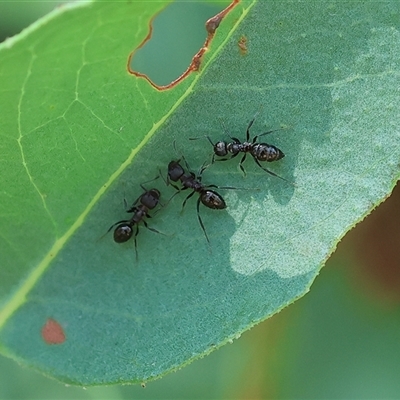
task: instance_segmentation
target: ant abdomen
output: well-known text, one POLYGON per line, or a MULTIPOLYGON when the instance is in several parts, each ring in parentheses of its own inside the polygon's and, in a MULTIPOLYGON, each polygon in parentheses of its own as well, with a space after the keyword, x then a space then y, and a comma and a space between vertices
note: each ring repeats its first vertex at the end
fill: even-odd
POLYGON ((224 209, 226 208, 226 204, 223 198, 217 192, 210 190, 206 190, 203 192, 201 192, 200 201, 207 207, 213 209, 224 209))
POLYGON ((131 226, 126 223, 122 224, 121 224, 115 228, 113 238, 114 236, 114 241, 117 243, 122 243, 126 242, 131 238, 133 233, 133 228, 132 230, 131 226))
POLYGON ((258 143, 252 145, 251 151, 250 151, 253 157, 260 161, 271 162, 279 160, 285 156, 284 154, 280 149, 275 146, 264 143, 258 143))

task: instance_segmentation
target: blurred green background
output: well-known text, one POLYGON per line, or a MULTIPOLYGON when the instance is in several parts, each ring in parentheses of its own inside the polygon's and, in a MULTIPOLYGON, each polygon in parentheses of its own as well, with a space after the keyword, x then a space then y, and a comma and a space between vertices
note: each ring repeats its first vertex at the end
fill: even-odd
MULTIPOLYGON (((277 315, 245 333, 241 338, 213 353, 207 357, 161 379, 147 384, 146 389, 139 386, 119 386, 86 388, 68 387, 21 366, 10 360, 0 356, 0 399, 129 399, 133 398, 154 399, 287 399, 296 398, 319 399, 326 398, 345 399, 400 398, 400 230, 399 226, 400 204, 400 189, 396 188, 390 198, 354 229, 340 242, 337 250, 323 269, 307 295, 277 315)), ((147 73, 158 84, 164 85, 181 74, 206 37, 204 21, 223 8, 210 4, 178 3, 167 8, 155 21, 152 45, 139 53, 133 65, 140 71, 147 73), (168 64, 154 61, 156 57, 162 57, 165 47, 169 52, 168 64), (158 64, 162 69, 148 68, 158 64)), ((0 41, 15 34, 61 2, 5 2, 0 3, 0 41)))

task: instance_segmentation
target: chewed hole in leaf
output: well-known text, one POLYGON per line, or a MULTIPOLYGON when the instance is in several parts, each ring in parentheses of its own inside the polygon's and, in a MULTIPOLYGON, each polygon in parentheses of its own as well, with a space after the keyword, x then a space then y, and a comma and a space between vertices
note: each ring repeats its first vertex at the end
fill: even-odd
POLYGON ((130 54, 128 62, 128 71, 134 75, 147 79, 153 86, 159 89, 169 89, 181 81, 192 72, 200 68, 202 56, 209 47, 216 30, 223 18, 237 2, 236 0, 224 9, 220 6, 195 2, 177 2, 170 5, 162 11, 150 22, 148 35, 140 45, 130 54))

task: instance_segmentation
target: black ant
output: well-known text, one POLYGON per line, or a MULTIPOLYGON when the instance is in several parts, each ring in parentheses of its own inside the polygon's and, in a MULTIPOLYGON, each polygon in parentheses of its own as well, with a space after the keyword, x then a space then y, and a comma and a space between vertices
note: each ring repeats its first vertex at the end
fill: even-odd
MULTIPOLYGON (((180 160, 172 161, 168 164, 168 173, 167 184, 171 184, 179 192, 188 189, 192 189, 192 192, 187 196, 182 205, 182 210, 186 203, 196 192, 200 195, 197 201, 197 214, 199 222, 208 243, 210 242, 200 215, 199 206, 200 208, 200 202, 207 207, 211 209, 226 209, 226 204, 222 196, 214 190, 210 190, 210 188, 231 189, 236 189, 232 187, 221 187, 214 185, 205 185, 201 182, 202 178, 202 174, 208 166, 203 165, 197 175, 192 172, 185 173, 184 169, 180 164, 181 159, 180 160), (171 183, 171 181, 176 182, 180 181, 182 185, 182 189, 171 183)), ((190 169, 184 157, 182 157, 188 170, 190 169)))
POLYGON ((216 161, 225 161, 236 157, 240 153, 244 153, 239 163, 239 166, 245 176, 246 174, 243 164, 249 152, 250 153, 257 165, 266 172, 287 182, 291 183, 284 178, 265 168, 260 163, 260 161, 270 162, 277 161, 283 158, 285 155, 278 147, 265 143, 257 143, 257 139, 262 136, 269 134, 278 130, 271 130, 255 136, 250 142, 250 130, 258 114, 258 112, 248 125, 246 132, 246 141, 242 142, 237 138, 231 136, 226 132, 233 142, 219 141, 214 144, 209 136, 206 137, 213 147, 214 155, 213 153, 212 164, 216 161), (215 160, 215 156, 223 157, 228 155, 232 155, 228 158, 219 159, 215 160))
POLYGON ((147 211, 154 209, 159 204, 159 200, 161 195, 159 191, 155 188, 147 190, 144 186, 140 185, 144 192, 136 200, 130 208, 126 210, 129 213, 133 213, 130 219, 118 221, 108 229, 107 233, 114 227, 116 226, 113 237, 115 242, 119 243, 123 243, 129 240, 134 235, 136 258, 138 258, 137 249, 137 237, 139 230, 138 224, 142 222, 147 229, 157 233, 162 233, 148 226, 147 222, 143 219, 146 217, 151 218, 147 211), (135 234, 134 231, 134 227, 136 227, 135 234))

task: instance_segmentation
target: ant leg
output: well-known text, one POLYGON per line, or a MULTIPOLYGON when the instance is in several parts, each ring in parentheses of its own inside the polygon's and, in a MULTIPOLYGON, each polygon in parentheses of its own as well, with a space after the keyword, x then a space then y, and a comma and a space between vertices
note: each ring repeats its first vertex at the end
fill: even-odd
POLYGON ((245 188, 241 187, 223 186, 211 185, 207 185, 206 188, 214 188, 226 190, 253 190, 258 191, 261 189, 257 188, 245 188))
POLYGON ((184 162, 187 170, 189 171, 191 170, 189 165, 185 157, 182 155, 181 158, 184 162))
MULTIPOLYGON (((180 159, 176 162, 180 162, 181 158, 183 160, 188 171, 189 170, 190 172, 190 168, 185 157, 184 157, 182 153, 180 157, 180 159)), ((179 154, 176 147, 176 140, 173 141, 173 146, 177 154, 179 155, 179 154)))
POLYGON ((184 189, 181 189, 170 181, 168 177, 167 176, 167 181, 164 177, 161 172, 161 170, 159 170, 159 173, 162 178, 167 186, 171 185, 173 187, 179 192, 180 191, 184 189))
MULTIPOLYGON (((187 201, 188 200, 194 195, 195 191, 191 191, 193 192, 189 194, 186 198, 182 204, 182 208, 181 212, 183 212, 184 207, 187 201)), ((200 200, 200 197, 199 198, 200 200)))
POLYGON ((159 234, 165 235, 165 234, 159 231, 154 228, 149 227, 146 221, 143 220, 143 223, 146 228, 151 231, 159 234))
POLYGON ((296 186, 295 183, 291 182, 284 178, 269 170, 263 167, 258 160, 254 157, 253 158, 257 165, 263 170, 271 175, 281 179, 286 182, 294 186, 296 186))
MULTIPOLYGON (((213 143, 211 138, 207 135, 208 136, 205 136, 209 142, 213 147, 214 149, 215 145, 214 143, 213 143)), ((212 157, 211 164, 214 164, 215 160, 215 153, 213 153, 212 157)))
POLYGON ((246 173, 244 169, 243 165, 242 165, 246 158, 247 154, 248 153, 244 153, 244 154, 241 160, 240 161, 239 166, 242 171, 246 177, 246 173))
POLYGON ((161 169, 159 169, 159 177, 160 175, 166 185, 168 186, 170 183, 168 176, 167 175, 167 179, 165 179, 161 171, 161 169))
MULTIPOLYGON (((158 175, 154 178, 150 180, 146 181, 141 184, 140 183, 140 187, 144 190, 142 191, 146 192, 149 190, 145 187, 144 188, 144 184, 146 184, 156 180, 160 178, 161 172, 161 170, 159 175, 158 175)), ((139 198, 140 200, 141 195, 139 198)))
POLYGON ((136 262, 138 262, 138 257, 137 242, 137 238, 139 230, 139 228, 137 224, 136 227, 136 231, 134 237, 134 243, 136 259, 136 262))
POLYGON ((170 182, 169 183, 170 185, 179 192, 183 190, 185 190, 180 188, 174 184, 170 182))
POLYGON ((209 245, 210 243, 210 242, 207 234, 203 223, 200 214, 200 195, 197 201, 197 214, 200 225, 203 231, 205 236, 208 243, 209 245))
POLYGON ((215 154, 213 157, 214 162, 215 161, 221 162, 219 161, 226 161, 231 159, 232 157, 233 159, 233 156, 229 158, 217 159, 215 160, 215 154))
POLYGON ((185 190, 180 188, 174 184, 170 183, 170 184, 173 188, 177 190, 177 194, 178 193, 183 190, 185 190))
POLYGON ((160 207, 155 211, 154 211, 152 216, 151 216, 147 214, 145 215, 150 218, 153 216, 154 217, 161 209, 165 208, 176 195, 180 193, 181 189, 178 189, 168 200, 165 204, 160 204, 159 202, 160 207))
POLYGON ((202 173, 212 164, 206 164, 206 162, 204 162, 199 171, 196 178, 200 181, 201 181, 202 177, 202 173))
POLYGON ((235 153, 231 156, 230 160, 231 159, 232 159, 236 157, 239 153, 239 152, 235 153))
POLYGON ((207 135, 208 136, 205 136, 213 147, 215 144, 213 143, 211 138, 207 135))
POLYGON ((230 156, 232 157, 220 159, 216 159, 215 161, 225 161, 230 160, 236 157, 238 157, 236 156, 240 153, 238 152, 239 153, 235 153, 230 156))
MULTIPOLYGON (((210 144, 214 147, 215 145, 212 140, 208 135, 203 136, 208 140, 210 144)), ((212 157, 211 163, 209 164, 214 164, 215 160, 215 152, 212 157)), ((189 138, 189 140, 197 140, 202 138, 189 138)))
POLYGON ((107 231, 107 232, 102 235, 99 239, 97 239, 98 241, 102 239, 104 237, 116 226, 122 223, 126 223, 128 224, 131 222, 128 220, 123 220, 119 221, 110 226, 110 227, 107 231))
MULTIPOLYGON (((176 161, 178 162, 176 163, 179 163, 182 159, 184 162, 187 170, 189 171, 191 170, 188 163, 186 159, 181 152, 180 159, 176 161)), ((179 157, 179 154, 176 147, 176 140, 173 141, 173 146, 175 150, 175 151, 179 157)))
POLYGON ((110 226, 111 227, 107 230, 106 234, 112 230, 112 228, 113 228, 118 225, 122 223, 128 223, 129 225, 130 221, 131 220, 122 220, 120 221, 119 221, 110 226))
MULTIPOLYGON (((127 214, 128 213, 134 212, 135 207, 139 202, 141 198, 143 195, 143 193, 133 202, 131 207, 128 207, 128 205, 126 200, 124 197, 124 203, 127 214)), ((145 192, 147 191, 144 187, 141 188, 145 190, 145 192)))
POLYGON ((226 128, 226 127, 222 119, 220 119, 221 124, 224 132, 228 137, 238 143, 239 143, 241 142, 237 140, 239 139, 234 138, 231 136, 226 128))
POLYGON ((177 154, 178 154, 178 152, 176 146, 176 139, 174 139, 173 144, 174 149, 177 154))
MULTIPOLYGON (((178 163, 182 160, 183 160, 188 171, 189 170, 190 172, 190 168, 185 157, 181 153, 179 161, 178 159, 177 162, 178 163)), ((174 139, 173 144, 174 149, 178 156, 179 156, 179 154, 176 147, 176 139, 175 141, 174 139)))
MULTIPOLYGON (((208 140, 211 145, 213 146, 215 145, 210 137, 211 136, 205 135, 204 137, 208 140)), ((189 140, 195 140, 200 138, 189 138, 189 140)))
MULTIPOLYGON (((206 186, 208 188, 214 188, 221 189, 226 190, 224 189, 233 190, 251 190, 248 188, 242 188, 227 186, 219 186, 211 184, 206 186)), ((254 190, 258 190, 260 189, 256 189, 254 190)))
MULTIPOLYGON (((134 212, 134 208, 138 203, 143 195, 145 193, 142 193, 132 204, 132 205, 128 210, 126 199, 124 199, 124 202, 126 210, 129 213, 134 212)), ((160 176, 162 176, 160 170, 160 174, 156 176, 156 177, 152 179, 142 183, 140 186, 144 192, 148 192, 148 189, 143 186, 143 184, 151 182, 157 179, 159 179, 160 176)))
POLYGON ((254 122, 260 111, 258 111, 254 116, 252 120, 250 121, 246 131, 246 141, 249 142, 250 138, 250 129, 252 126, 254 122))
POLYGON ((278 131, 284 129, 282 128, 278 128, 280 129, 276 129, 265 132, 254 137, 252 142, 253 144, 256 143, 257 139, 262 136, 278 131))

